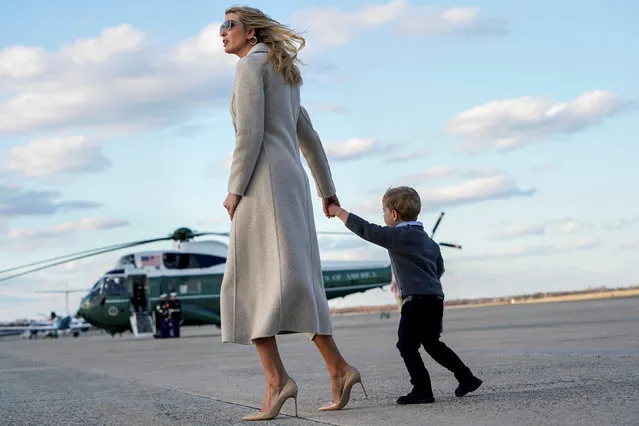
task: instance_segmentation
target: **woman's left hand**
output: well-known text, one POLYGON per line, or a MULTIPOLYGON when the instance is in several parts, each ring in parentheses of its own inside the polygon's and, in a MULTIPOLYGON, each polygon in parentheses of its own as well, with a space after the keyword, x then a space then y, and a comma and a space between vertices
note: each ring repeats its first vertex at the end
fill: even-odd
POLYGON ((233 193, 228 193, 227 197, 223 203, 223 205, 226 209, 229 215, 230 220, 232 221, 233 219, 234 214, 238 204, 239 204, 241 197, 240 195, 232 194, 233 193))

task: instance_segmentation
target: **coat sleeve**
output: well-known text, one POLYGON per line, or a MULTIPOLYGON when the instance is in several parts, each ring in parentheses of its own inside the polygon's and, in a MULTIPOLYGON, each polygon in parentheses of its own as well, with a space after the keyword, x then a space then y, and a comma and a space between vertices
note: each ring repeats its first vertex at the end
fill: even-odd
POLYGON ((301 106, 297 122, 297 136, 302 153, 306 159, 315 181, 319 197, 326 198, 336 194, 336 192, 327 158, 320 139, 317 133, 314 129, 310 118, 305 108, 301 106))
POLYGON ((399 233, 396 227, 382 226, 376 224, 370 223, 362 218, 350 212, 344 225, 354 233, 363 239, 389 250, 393 250, 397 243, 397 238, 399 233))
POLYGON ((440 253, 438 253, 438 255, 436 263, 437 269, 437 277, 440 278, 444 274, 445 270, 445 268, 443 258, 440 251, 440 253))
POLYGON ((244 196, 254 171, 262 145, 264 132, 265 110, 264 87, 261 63, 246 57, 237 62, 234 99, 236 119, 236 145, 233 153, 228 186, 228 192, 238 195, 244 196))

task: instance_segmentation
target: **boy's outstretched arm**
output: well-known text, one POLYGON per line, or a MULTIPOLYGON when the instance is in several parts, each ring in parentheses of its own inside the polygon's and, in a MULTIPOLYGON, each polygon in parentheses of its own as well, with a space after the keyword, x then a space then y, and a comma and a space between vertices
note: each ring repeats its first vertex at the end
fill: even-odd
POLYGON ((329 205, 329 214, 336 216, 345 224, 347 228, 362 238, 372 243, 388 249, 395 243, 391 236, 394 230, 394 228, 372 224, 368 222, 356 215, 347 211, 341 207, 334 204, 329 205))
POLYGON ((336 216, 337 216, 345 225, 348 219, 349 213, 349 212, 333 203, 329 203, 328 209, 329 215, 336 216))

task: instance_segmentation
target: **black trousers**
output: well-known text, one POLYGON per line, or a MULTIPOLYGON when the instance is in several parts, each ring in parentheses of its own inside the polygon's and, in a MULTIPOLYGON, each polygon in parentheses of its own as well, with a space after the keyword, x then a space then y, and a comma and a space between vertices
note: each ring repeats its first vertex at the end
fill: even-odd
POLYGON ((178 318, 173 318, 172 316, 171 321, 171 325, 172 329, 173 337, 180 337, 180 319, 178 318))
POLYGON ((409 301, 403 304, 398 331, 398 340, 397 347, 403 359, 411 379, 411 383, 417 391, 433 395, 429 374, 419 353, 419 349, 422 344, 427 353, 438 363, 453 373, 458 381, 462 383, 473 377, 472 372, 450 348, 440 340, 442 329, 444 302, 435 296, 429 296, 422 299, 409 301))

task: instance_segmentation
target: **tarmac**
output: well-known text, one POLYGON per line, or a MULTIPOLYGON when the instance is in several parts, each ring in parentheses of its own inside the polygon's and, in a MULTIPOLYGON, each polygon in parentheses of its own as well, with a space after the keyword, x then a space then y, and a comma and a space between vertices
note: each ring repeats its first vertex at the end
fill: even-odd
MULTIPOLYGON (((385 319, 378 315, 334 316, 334 336, 345 358, 361 371, 368 399, 358 385, 354 387, 349 404, 341 411, 319 412, 317 408, 331 399, 330 384, 323 359, 305 335, 286 335, 277 338, 286 368, 299 386, 299 418, 295 418, 292 399, 285 403, 279 416, 269 424, 284 425, 519 425, 639 425, 639 298, 449 309, 445 313, 443 339, 485 383, 475 392, 458 399, 453 393, 457 384, 453 376, 421 351, 430 372, 436 401, 432 405, 396 406, 395 399, 412 388, 402 361, 395 346, 398 312, 385 319)), ((219 329, 212 327, 188 327, 180 339, 134 339, 131 334, 113 337, 103 334, 35 341, 0 338, 0 425, 243 425, 242 416, 259 409, 264 390, 264 376, 254 347, 221 343, 219 329)))

